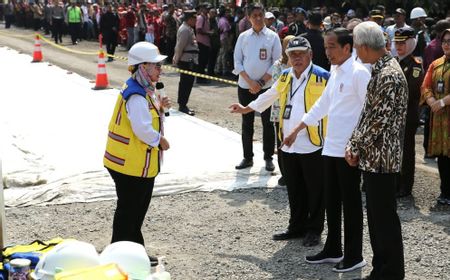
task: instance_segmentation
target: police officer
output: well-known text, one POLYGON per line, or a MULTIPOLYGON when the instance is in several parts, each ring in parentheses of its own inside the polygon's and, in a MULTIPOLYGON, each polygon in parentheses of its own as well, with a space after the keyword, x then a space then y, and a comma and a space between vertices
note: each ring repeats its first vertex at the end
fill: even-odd
MULTIPOLYGON (((196 23, 196 10, 186 10, 184 13, 184 21, 178 30, 177 35, 177 40, 173 60, 173 64, 178 66, 181 70, 194 71, 198 68, 199 58, 199 50, 194 30, 196 23)), ((188 100, 194 83, 195 77, 191 75, 180 73, 180 78, 178 92, 178 97, 179 111, 192 116, 196 113, 187 107, 188 100)))
POLYGON ((409 93, 403 151, 402 169, 400 175, 400 179, 397 184, 397 197, 401 197, 410 196, 414 182, 415 160, 415 135, 419 122, 419 109, 420 87, 424 77, 424 73, 421 61, 413 56, 412 54, 417 44, 414 29, 410 27, 403 27, 396 31, 393 39, 397 53, 397 58, 407 80, 409 93))

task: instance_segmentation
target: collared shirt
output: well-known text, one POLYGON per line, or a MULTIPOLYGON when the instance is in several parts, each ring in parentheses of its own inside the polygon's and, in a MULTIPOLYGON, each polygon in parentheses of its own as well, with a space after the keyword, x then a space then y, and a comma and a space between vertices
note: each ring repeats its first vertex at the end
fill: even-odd
POLYGON ((402 162, 403 146, 406 118, 408 98, 408 84, 401 68, 397 61, 389 54, 385 54, 376 61, 372 68, 372 76, 369 82, 366 98, 360 118, 347 146, 353 154, 359 154, 360 159, 359 164, 359 169, 367 172, 380 173, 396 173, 400 172, 402 162))
POLYGON ((210 24, 207 16, 206 16, 202 14, 198 15, 196 20, 197 42, 209 47, 211 46, 211 43, 209 35, 198 32, 198 30, 201 30, 206 33, 211 31, 210 24))
POLYGON ((341 65, 335 67, 332 72, 325 89, 322 95, 307 114, 303 116, 302 121, 309 126, 317 126, 319 120, 328 115, 327 130, 324 147, 322 153, 323 155, 335 157, 345 157, 345 148, 361 113, 367 90, 367 86, 370 79, 370 73, 365 67, 351 56, 341 65))
MULTIPOLYGON (((281 44, 277 33, 265 27, 257 34, 252 28, 240 34, 236 43, 234 53, 234 68, 233 73, 240 76, 239 77, 238 83, 241 88, 248 89, 251 88, 242 76, 238 74, 245 71, 252 80, 260 80, 266 73, 270 75, 272 74, 272 69, 273 65, 281 56, 281 44)), ((263 88, 265 89, 271 86, 272 82, 269 80, 263 88)))
MULTIPOLYGON (((302 73, 298 79, 296 76, 292 67, 289 74, 292 76, 292 82, 291 91, 288 95, 287 104, 293 105, 292 106, 290 118, 283 121, 283 135, 289 135, 297 125, 301 122, 302 118, 305 113, 304 96, 305 89, 312 65, 311 63, 302 73), (293 98, 290 97, 294 91, 293 98)), ((285 146, 281 147, 283 152, 290 153, 308 154, 318 150, 321 148, 312 144, 306 130, 303 130, 298 133, 295 142, 289 147, 285 146)), ((260 112, 262 112, 272 105, 279 96, 279 94, 276 89, 278 81, 272 85, 272 87, 258 97, 255 101, 251 102, 248 106, 254 110, 260 112)))
POLYGON ((177 37, 175 49, 174 54, 174 60, 176 64, 180 61, 187 62, 193 61, 196 64, 198 64, 198 47, 195 35, 193 28, 189 26, 186 22, 184 22, 180 27, 177 32, 177 37))

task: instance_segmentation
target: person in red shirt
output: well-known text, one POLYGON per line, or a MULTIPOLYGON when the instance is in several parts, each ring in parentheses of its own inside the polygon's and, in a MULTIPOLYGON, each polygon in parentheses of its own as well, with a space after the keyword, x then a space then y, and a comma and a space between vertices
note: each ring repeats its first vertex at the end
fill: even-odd
POLYGON ((131 6, 129 6, 126 13, 124 17, 125 19, 125 26, 127 33, 127 48, 128 50, 132 47, 135 42, 134 37, 135 27, 136 23, 136 19, 135 8, 131 6))

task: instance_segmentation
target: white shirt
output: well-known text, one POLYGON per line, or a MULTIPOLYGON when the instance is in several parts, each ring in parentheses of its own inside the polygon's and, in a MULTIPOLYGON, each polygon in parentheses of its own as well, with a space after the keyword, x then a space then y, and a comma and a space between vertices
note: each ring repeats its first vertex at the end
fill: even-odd
POLYGON ((369 72, 366 67, 357 61, 352 56, 341 65, 335 67, 332 72, 322 96, 317 100, 309 112, 303 116, 302 121, 309 126, 317 126, 318 121, 328 114, 328 121, 324 147, 322 153, 323 155, 335 157, 344 157, 345 153, 345 148, 358 121, 364 103, 367 90, 367 85, 371 77, 369 72))
POLYGON ((152 117, 150 113, 148 108, 149 104, 146 98, 142 96, 137 94, 131 95, 126 103, 126 107, 128 118, 130 121, 133 132, 141 141, 153 147, 157 147, 159 145, 160 137, 161 137, 160 133, 154 130, 152 124, 152 117))
MULTIPOLYGON (((236 43, 234 53, 234 68, 233 72, 235 75, 239 75, 238 85, 242 88, 249 89, 250 87, 243 77, 238 74, 245 71, 252 80, 260 80, 266 73, 270 75, 272 74, 272 66, 281 56, 281 44, 277 33, 265 27, 258 33, 256 33, 253 28, 251 28, 240 34, 236 43)), ((270 87, 273 81, 269 80, 263 88, 265 89, 270 87)))
MULTIPOLYGON (((283 119, 283 135, 288 136, 301 121, 305 113, 304 104, 304 93, 312 64, 310 64, 303 72, 297 80, 296 76, 292 67, 289 74, 292 76, 292 93, 298 88, 291 100, 289 91, 288 94, 287 104, 292 105, 291 113, 289 119, 283 119)), ((290 147, 284 146, 282 147, 282 151, 289 153, 310 154, 322 148, 312 144, 306 130, 303 130, 298 133, 295 141, 290 147)), ((252 109, 259 112, 262 112, 272 105, 279 95, 276 89, 278 82, 277 80, 270 89, 263 93, 255 100, 248 105, 252 109)))

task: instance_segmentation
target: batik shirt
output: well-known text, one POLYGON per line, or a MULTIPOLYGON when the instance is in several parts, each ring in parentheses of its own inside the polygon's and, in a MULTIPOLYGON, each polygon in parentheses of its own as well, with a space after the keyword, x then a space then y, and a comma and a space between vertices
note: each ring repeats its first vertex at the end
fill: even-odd
POLYGON ((358 154, 360 158, 359 165, 359 169, 369 172, 378 173, 396 173, 401 171, 403 143, 407 109, 408 97, 408 87, 406 79, 398 63, 390 54, 386 54, 376 61, 372 68, 372 76, 368 85, 365 103, 357 125, 347 145, 347 149, 350 149, 353 154, 358 154))

